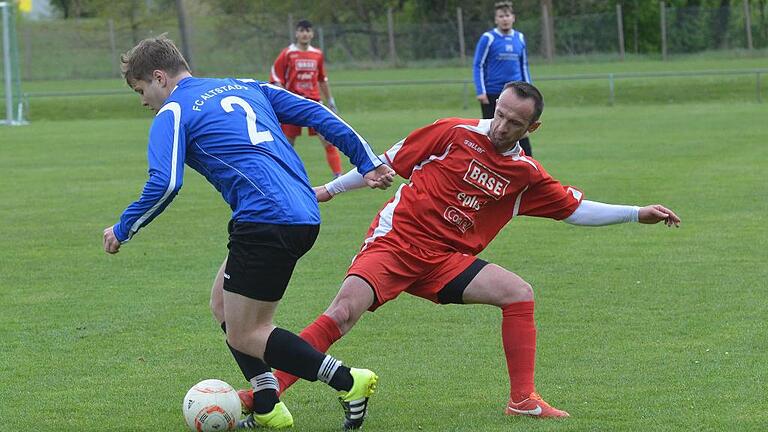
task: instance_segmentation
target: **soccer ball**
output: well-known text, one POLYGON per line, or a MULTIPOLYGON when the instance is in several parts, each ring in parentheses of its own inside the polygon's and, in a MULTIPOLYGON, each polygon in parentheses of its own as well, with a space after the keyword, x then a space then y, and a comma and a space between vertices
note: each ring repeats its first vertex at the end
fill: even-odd
POLYGON ((196 384, 188 391, 184 398, 182 409, 186 423, 192 431, 203 432, 215 432, 235 429, 241 413, 241 403, 238 395, 234 388, 225 382, 217 379, 207 379, 196 384))

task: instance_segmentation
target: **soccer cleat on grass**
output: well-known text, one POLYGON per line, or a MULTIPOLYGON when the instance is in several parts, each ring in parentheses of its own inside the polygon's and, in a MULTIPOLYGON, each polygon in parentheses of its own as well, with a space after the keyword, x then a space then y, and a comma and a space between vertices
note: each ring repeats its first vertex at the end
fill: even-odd
POLYGON ((254 393, 252 388, 247 389, 242 389, 237 392, 241 402, 241 410, 244 415, 251 414, 253 412, 254 402, 253 397, 254 399, 254 393))
POLYGON ((359 369, 351 368, 350 373, 353 378, 353 386, 348 392, 340 392, 339 399, 344 411, 345 420, 343 425, 344 431, 359 429, 362 425, 366 415, 369 397, 374 393, 378 380, 378 376, 372 371, 365 369, 359 369))
POLYGON ((506 409, 505 410, 505 415, 518 415, 535 417, 540 418, 562 418, 569 417, 569 414, 565 411, 556 409, 543 400, 539 394, 534 392, 529 395, 529 397, 520 402, 516 403, 510 400, 506 409))
POLYGON ((278 402, 270 413, 260 414, 250 413, 245 419, 238 422, 238 428, 246 428, 250 429, 261 428, 268 428, 275 429, 288 428, 293 426, 293 419, 291 414, 283 402, 278 402))

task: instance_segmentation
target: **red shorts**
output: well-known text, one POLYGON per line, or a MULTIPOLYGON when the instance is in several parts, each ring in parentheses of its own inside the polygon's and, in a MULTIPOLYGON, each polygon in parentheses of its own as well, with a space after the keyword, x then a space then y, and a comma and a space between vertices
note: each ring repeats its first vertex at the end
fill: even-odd
MULTIPOLYGON (((303 127, 289 124, 281 124, 281 127, 285 135, 290 138, 294 138, 302 135, 302 128, 303 127)), ((307 127, 309 136, 317 135, 316 131, 312 127, 307 127)))
MULTIPOLYGON (((300 126, 288 124, 281 124, 282 131, 286 136, 290 138, 294 138, 302 135, 302 127, 300 126)), ((317 135, 316 131, 312 128, 308 126, 308 135, 311 136, 317 135)), ((309 98, 316 102, 320 102, 320 99, 315 99, 309 98)))
POLYGON ((380 237, 365 246, 355 258, 347 272, 347 276, 354 275, 360 277, 369 283, 375 291, 376 298, 369 310, 373 311, 385 303, 396 298, 400 293, 405 292, 440 304, 438 294, 444 287, 472 264, 477 257, 456 252, 431 252, 409 245, 403 245, 386 237, 380 237))

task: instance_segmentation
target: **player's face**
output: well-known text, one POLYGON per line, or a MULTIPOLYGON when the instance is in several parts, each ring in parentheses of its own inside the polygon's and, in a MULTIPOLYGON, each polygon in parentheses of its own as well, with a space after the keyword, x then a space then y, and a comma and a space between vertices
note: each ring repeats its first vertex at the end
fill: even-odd
POLYGON ((309 44, 312 40, 314 35, 312 28, 298 28, 295 34, 297 42, 300 44, 305 45, 309 44))
POLYGON ((140 96, 143 106, 147 106, 155 112, 158 112, 170 94, 171 90, 167 84, 167 79, 164 72, 160 71, 154 71, 152 81, 147 81, 141 80, 135 81, 132 85, 133 90, 140 96))
POLYGON ((531 122, 535 108, 534 99, 525 99, 518 97, 514 90, 507 90, 503 91, 497 102, 495 113, 490 126, 489 137, 494 146, 499 153, 505 152, 513 148, 519 140, 527 134, 536 130, 541 123, 539 121, 531 122))
POLYGON ((511 30, 513 25, 515 21, 515 15, 508 10, 504 9, 500 9, 495 11, 495 17, 494 21, 498 28, 503 31, 507 31, 511 30))

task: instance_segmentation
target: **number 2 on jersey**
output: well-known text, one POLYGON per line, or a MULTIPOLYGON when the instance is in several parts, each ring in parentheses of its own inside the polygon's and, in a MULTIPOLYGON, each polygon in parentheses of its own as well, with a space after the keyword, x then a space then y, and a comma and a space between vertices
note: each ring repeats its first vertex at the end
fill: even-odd
POLYGON ((247 128, 249 137, 253 145, 257 145, 264 142, 274 141, 272 134, 268 131, 257 131, 256 115, 252 107, 242 98, 235 96, 229 96, 222 99, 220 103, 225 112, 229 113, 234 111, 234 105, 241 107, 244 111, 246 115, 247 128))

